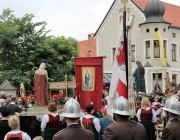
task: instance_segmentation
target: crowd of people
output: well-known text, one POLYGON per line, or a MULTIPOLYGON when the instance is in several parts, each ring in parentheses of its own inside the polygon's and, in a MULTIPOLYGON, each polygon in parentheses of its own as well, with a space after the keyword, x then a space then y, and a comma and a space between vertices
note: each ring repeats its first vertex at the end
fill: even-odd
POLYGON ((57 112, 57 104, 54 102, 50 102, 47 107, 49 112, 41 117, 41 119, 38 119, 34 116, 31 123, 36 123, 33 133, 29 133, 22 130, 20 125, 21 109, 18 104, 16 97, 6 97, 3 93, 0 97, 0 111, 1 115, 0 122, 0 140, 31 140, 29 139, 38 140, 72 140, 76 139, 81 140, 127 140, 156 140, 157 132, 161 132, 161 138, 165 140, 180 140, 180 133, 177 132, 180 128, 180 122, 179 118, 180 112, 180 103, 174 96, 167 100, 165 105, 166 106, 162 107, 159 101, 159 95, 155 96, 153 104, 152 104, 146 96, 142 98, 140 106, 137 110, 136 116, 132 116, 131 117, 132 113, 129 108, 129 104, 128 100, 121 96, 114 101, 112 111, 114 116, 110 116, 107 112, 108 106, 106 100, 104 100, 104 105, 101 111, 102 116, 99 116, 94 110, 93 104, 87 104, 85 111, 82 111, 79 104, 75 99, 71 98, 67 101, 64 107, 62 115, 57 112), (164 121, 166 121, 164 128, 160 128, 156 131, 158 123, 158 117, 162 119, 163 117, 167 119, 161 120, 160 124, 164 121), (10 101, 7 105, 6 99, 10 99, 10 101))

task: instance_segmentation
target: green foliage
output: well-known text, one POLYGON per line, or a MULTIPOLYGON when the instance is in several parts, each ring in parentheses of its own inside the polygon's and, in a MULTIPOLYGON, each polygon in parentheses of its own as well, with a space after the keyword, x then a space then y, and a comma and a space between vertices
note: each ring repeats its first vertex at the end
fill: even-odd
POLYGON ((72 38, 58 37, 51 37, 46 34, 50 31, 46 31, 45 26, 46 28, 46 22, 39 22, 33 23, 32 20, 35 16, 31 14, 25 14, 22 18, 16 17, 10 9, 5 9, 0 17, 0 81, 2 82, 5 78, 9 80, 14 86, 19 87, 19 85, 22 81, 24 84, 26 89, 26 93, 34 93, 33 82, 33 78, 35 70, 37 70, 39 66, 42 62, 46 63, 49 79, 49 81, 60 81, 64 80, 64 74, 70 76, 74 75, 74 64, 71 58, 78 55, 77 46, 77 40, 72 38))

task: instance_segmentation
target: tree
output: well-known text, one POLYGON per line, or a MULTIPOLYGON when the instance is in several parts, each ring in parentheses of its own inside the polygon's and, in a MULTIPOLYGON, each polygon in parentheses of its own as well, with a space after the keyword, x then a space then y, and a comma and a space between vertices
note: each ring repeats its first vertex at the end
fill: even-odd
POLYGON ((14 86, 19 87, 19 85, 22 81, 24 84, 28 93, 33 92, 33 76, 35 71, 42 62, 45 62, 47 66, 47 70, 49 74, 50 81, 59 81, 63 79, 65 73, 72 75, 74 72, 74 67, 73 62, 71 59, 72 56, 77 56, 77 42, 75 39, 71 38, 66 39, 65 37, 53 37, 47 36, 48 31, 45 30, 46 22, 39 22, 33 23, 32 20, 35 16, 31 14, 27 14, 21 18, 16 17, 10 9, 5 9, 0 17, 0 63, 1 61, 0 70, 0 81, 2 82, 5 78, 9 80, 14 86))

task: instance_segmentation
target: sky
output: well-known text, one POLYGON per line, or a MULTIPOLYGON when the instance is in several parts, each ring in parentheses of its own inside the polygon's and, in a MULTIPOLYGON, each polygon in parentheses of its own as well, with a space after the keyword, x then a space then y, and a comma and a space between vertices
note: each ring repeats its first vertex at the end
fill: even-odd
MULTIPOLYGON (((9 8, 14 11, 14 15, 17 17, 21 17, 25 15, 26 14, 32 14, 36 17, 33 20, 33 22, 39 22, 44 21, 47 23, 46 30, 50 30, 52 31, 48 34, 50 35, 59 36, 72 37, 80 41, 88 39, 88 34, 91 33, 95 33, 105 16, 114 0, 0 0, 0 14, 2 14, 3 10, 9 8)), ((162 1, 180 6, 180 1, 178 0, 162 0, 162 1)))

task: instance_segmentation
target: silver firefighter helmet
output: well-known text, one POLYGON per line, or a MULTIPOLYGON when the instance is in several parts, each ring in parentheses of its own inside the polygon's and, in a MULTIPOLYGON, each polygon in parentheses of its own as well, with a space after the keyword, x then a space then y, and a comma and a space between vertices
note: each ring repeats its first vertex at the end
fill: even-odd
POLYGON ((170 112, 174 114, 180 115, 180 103, 175 97, 171 97, 170 100, 169 98, 165 104, 165 107, 161 108, 164 110, 170 112))
POLYGON ((116 114, 127 116, 132 114, 132 113, 129 109, 129 103, 127 99, 122 96, 118 97, 114 102, 113 105, 113 109, 111 111, 116 114))
POLYGON ((80 106, 79 103, 74 99, 72 98, 70 99, 66 102, 64 106, 64 110, 62 114, 61 115, 68 118, 78 118, 82 116, 83 116, 83 115, 80 110, 80 106))

